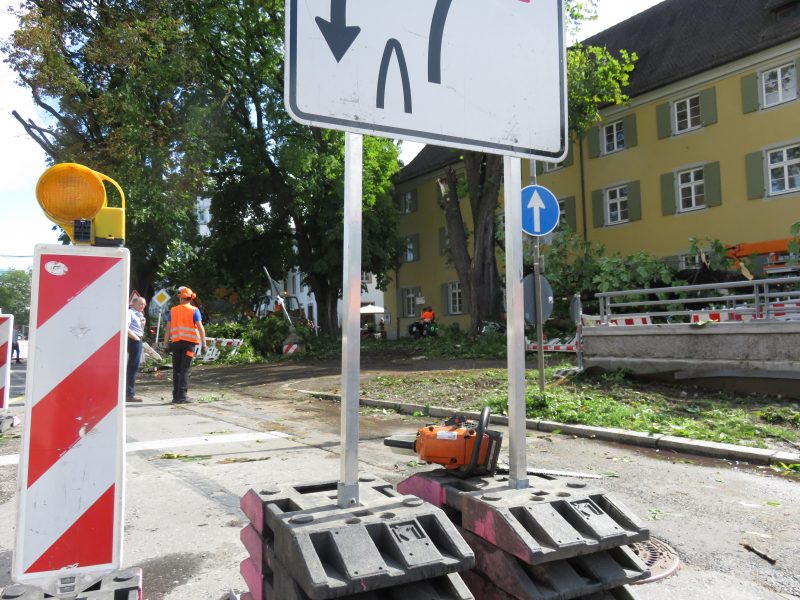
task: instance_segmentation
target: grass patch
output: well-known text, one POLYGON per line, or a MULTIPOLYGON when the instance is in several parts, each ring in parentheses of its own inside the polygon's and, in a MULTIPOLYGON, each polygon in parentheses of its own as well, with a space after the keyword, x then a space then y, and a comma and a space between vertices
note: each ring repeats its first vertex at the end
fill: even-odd
MULTIPOLYGON (((673 385, 646 383, 630 380, 620 373, 595 376, 584 374, 568 379, 554 379, 554 372, 570 366, 561 362, 546 368, 547 389, 541 394, 538 388, 538 371, 527 370, 526 410, 528 418, 672 435, 694 439, 765 447, 769 441, 800 441, 800 405, 766 397, 707 391, 673 385)), ((495 414, 507 414, 507 375, 503 369, 460 372, 440 372, 398 377, 380 377, 364 382, 362 389, 366 397, 431 406, 442 406, 460 410, 477 410, 488 404, 495 414)))

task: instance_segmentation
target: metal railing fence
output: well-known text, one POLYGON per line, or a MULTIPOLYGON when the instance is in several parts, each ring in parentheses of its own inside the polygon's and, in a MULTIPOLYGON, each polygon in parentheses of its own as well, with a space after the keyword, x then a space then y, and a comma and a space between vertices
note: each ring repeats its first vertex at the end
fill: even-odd
POLYGON ((671 323, 691 322, 700 313, 712 313, 720 317, 713 320, 744 321, 767 319, 772 320, 800 320, 800 277, 784 277, 747 281, 605 292, 597 293, 601 324, 608 325, 612 317, 622 315, 626 317, 647 316, 654 323, 662 322, 671 323))

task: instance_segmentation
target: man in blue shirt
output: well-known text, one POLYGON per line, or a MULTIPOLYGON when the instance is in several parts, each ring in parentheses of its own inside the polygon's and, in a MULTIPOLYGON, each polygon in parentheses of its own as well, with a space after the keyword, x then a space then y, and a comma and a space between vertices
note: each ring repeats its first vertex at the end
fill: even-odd
POLYGON ((127 346, 128 352, 126 386, 126 402, 142 402, 142 398, 135 396, 135 383, 139 368, 142 354, 145 319, 143 313, 146 303, 142 297, 137 296, 131 304, 128 310, 128 335, 127 346))

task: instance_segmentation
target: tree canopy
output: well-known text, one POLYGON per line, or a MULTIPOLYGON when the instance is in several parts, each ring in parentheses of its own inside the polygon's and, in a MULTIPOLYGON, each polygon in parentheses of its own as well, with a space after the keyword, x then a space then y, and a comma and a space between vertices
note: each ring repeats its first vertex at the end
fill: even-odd
MULTIPOLYGON (((223 287, 245 300, 266 287, 261 265, 282 274, 295 265, 305 274, 320 307, 320 324, 327 333, 336 330, 335 305, 341 286, 341 218, 343 135, 297 125, 283 109, 283 0, 231 3, 218 0, 103 0, 28 0, 21 5, 19 28, 5 48, 9 63, 52 122, 44 126, 18 114, 14 115, 54 162, 81 162, 118 180, 128 196, 127 240, 133 259, 132 285, 147 294, 157 285, 189 284, 207 293, 223 287), (211 237, 199 239, 194 214, 198 197, 212 199, 211 237)), ((374 272, 382 285, 399 255, 390 179, 398 167, 396 143, 385 140, 366 140, 364 174, 364 270, 374 272)))
POLYGON ((0 274, 0 308, 4 314, 13 314, 15 318, 15 325, 27 325, 29 322, 30 300, 31 294, 31 275, 29 271, 17 270, 12 270, 0 274))

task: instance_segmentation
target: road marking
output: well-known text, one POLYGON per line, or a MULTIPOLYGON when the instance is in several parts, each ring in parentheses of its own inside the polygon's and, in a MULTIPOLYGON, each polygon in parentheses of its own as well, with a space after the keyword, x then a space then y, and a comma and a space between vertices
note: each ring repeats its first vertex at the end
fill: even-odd
MULTIPOLYGON (((198 446, 216 444, 236 443, 277 439, 289 438, 289 435, 281 432, 254 432, 235 434, 202 436, 135 442, 126 444, 126 453, 181 447, 198 446)), ((16 465, 19 461, 19 454, 0 456, 0 466, 16 465)))

